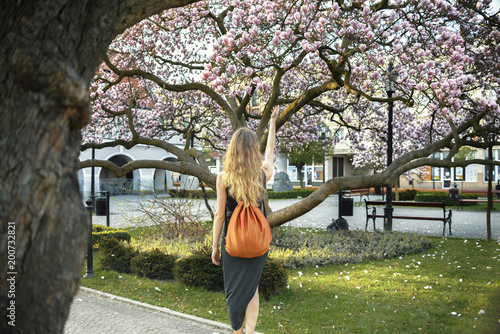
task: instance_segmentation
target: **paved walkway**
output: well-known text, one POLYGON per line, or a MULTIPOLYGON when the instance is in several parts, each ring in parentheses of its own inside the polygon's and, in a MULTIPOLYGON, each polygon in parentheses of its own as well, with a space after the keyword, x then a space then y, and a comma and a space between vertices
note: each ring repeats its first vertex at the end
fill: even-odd
POLYGON ((65 334, 85 334, 89 333, 104 334, 135 334, 139 333, 150 334, 220 334, 233 333, 229 325, 208 320, 140 302, 87 288, 81 287, 74 299, 65 328, 65 334))
MULTIPOLYGON (((65 334, 104 333, 108 334, 146 333, 157 334, 161 333, 174 334, 215 334, 232 333, 230 326, 226 324, 216 322, 154 306, 82 287, 75 297, 65 329, 65 334)), ((486 239, 486 213, 475 211, 458 211, 453 207, 452 231, 453 237, 486 239)), ((320 205, 307 214, 286 224, 292 226, 324 228, 331 223, 332 217, 337 219, 338 207, 337 196, 332 195, 320 205)), ((136 201, 139 196, 117 196, 110 199, 110 227, 125 227, 130 225, 130 217, 139 217, 136 201)), ((393 230, 419 233, 434 236, 442 236, 442 224, 438 222, 393 220, 393 230)), ((353 217, 345 217, 351 229, 365 229, 365 210, 364 206, 355 206, 353 217)), ((407 215, 442 215, 442 210, 436 209, 406 208, 395 207, 395 213, 407 215)), ((493 212, 491 217, 492 225, 492 235, 494 239, 500 239, 500 212, 493 212)), ((270 206, 274 211, 296 203, 299 199, 270 201, 270 206)), ((93 223, 106 225, 106 216, 94 216, 93 223)), ((377 229, 383 229, 383 224, 381 220, 377 222, 377 229)), ((370 196, 370 199, 380 199, 380 197, 370 196)), ((210 201, 211 205, 215 207, 215 201, 210 201)), ((354 200, 359 203, 359 198, 354 200)))

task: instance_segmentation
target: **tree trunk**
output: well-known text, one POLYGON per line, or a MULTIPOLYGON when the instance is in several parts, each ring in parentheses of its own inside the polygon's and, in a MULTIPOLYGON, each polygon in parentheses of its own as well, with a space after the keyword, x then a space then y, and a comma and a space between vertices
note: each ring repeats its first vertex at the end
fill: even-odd
POLYGON ((0 107, 2 111, 2 120, 0 124, 0 169, 2 173, 0 180, 0 220, 1 224, 0 247, 0 301, 0 333, 62 333, 72 299, 78 288, 90 226, 79 190, 76 171, 81 142, 80 130, 88 120, 89 104, 88 87, 94 72, 113 37, 127 27, 148 16, 170 7, 194 1, 129 0, 89 1, 41 0, 37 1, 6 1, 2 3, 0 13, 0 107))
MULTIPOLYGON (((489 165, 488 176, 488 183, 487 200, 488 198, 487 207, 487 240, 492 240, 491 221, 491 213, 493 205, 493 194, 492 192, 493 188, 492 184, 493 178, 493 170, 495 166, 491 164, 489 165)), ((490 143, 489 141, 488 152, 489 160, 493 162, 493 148, 492 137, 490 143)))
POLYGON ((296 164, 297 171, 300 183, 300 185, 301 189, 305 189, 304 174, 303 176, 302 169, 305 165, 306 164, 296 164))

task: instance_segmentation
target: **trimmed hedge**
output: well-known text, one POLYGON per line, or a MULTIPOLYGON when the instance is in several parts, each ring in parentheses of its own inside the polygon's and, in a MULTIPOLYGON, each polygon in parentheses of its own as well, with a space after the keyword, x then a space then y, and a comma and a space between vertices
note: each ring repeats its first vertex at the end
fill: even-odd
POLYGON ((293 198, 302 197, 304 198, 308 196, 316 190, 317 189, 300 189, 291 191, 276 192, 272 190, 268 190, 268 198, 271 199, 280 199, 293 198))
POLYGON ((139 254, 133 247, 122 242, 113 237, 110 238, 105 238, 101 240, 100 248, 100 252, 102 252, 101 263, 102 268, 108 270, 113 270, 124 273, 131 273, 131 259, 139 254))
MULTIPOLYGON (((189 257, 177 261, 174 267, 174 277, 180 282, 189 286, 198 287, 202 287, 210 291, 224 291, 223 271, 222 266, 214 266, 211 260, 211 254, 197 253, 189 257)), ((263 295, 266 300, 272 295, 279 294, 286 290, 288 282, 288 273, 282 263, 269 257, 264 267, 259 287, 259 293, 263 295)))
POLYGON ((431 192, 419 192, 415 197, 415 201, 418 202, 439 202, 444 201, 445 205, 449 206, 454 205, 453 200, 449 199, 449 194, 443 191, 435 191, 431 192))
POLYGON ((184 284, 195 287, 202 287, 210 291, 224 291, 223 273, 222 266, 215 266, 212 262, 211 255, 206 252, 198 252, 186 258, 178 260, 173 268, 173 272, 175 279, 184 284))
MULTIPOLYGON (((478 195, 476 194, 462 194, 459 196, 463 199, 478 199, 478 195)), ((460 205, 466 206, 470 206, 478 204, 476 203, 469 203, 465 202, 460 205)))
POLYGON ((124 241, 131 242, 131 236, 129 232, 124 230, 110 227, 106 226, 93 224, 92 229, 93 248, 98 249, 100 244, 104 239, 115 238, 120 241, 124 241))
POLYGON ((162 279, 160 280, 170 279, 174 278, 173 273, 173 268, 175 264, 176 258, 175 256, 163 253, 158 249, 153 249, 155 250, 140 253, 136 256, 131 259, 131 271, 141 276, 146 277, 152 279, 162 279))
POLYGON ((424 235, 394 231, 390 233, 370 232, 359 230, 344 230, 332 232, 318 229, 299 229, 283 226, 272 229, 273 239, 270 249, 270 257, 279 261, 288 269, 292 269, 312 265, 327 265, 334 264, 357 263, 367 260, 375 260, 405 255, 425 251, 433 245, 430 238, 424 235))
MULTIPOLYGON (((168 192, 171 196, 175 197, 188 198, 201 199, 203 198, 203 194, 202 190, 197 190, 177 189, 169 189, 168 192)), ((215 191, 211 189, 207 189, 206 192, 208 198, 211 199, 215 199, 216 197, 216 191, 215 191)))
MULTIPOLYGON (((455 205, 454 201, 449 198, 449 193, 444 191, 431 191, 429 192, 418 192, 415 198, 415 202, 439 202, 444 201, 446 206, 451 206, 455 205)), ((479 195, 475 194, 462 194, 460 198, 467 199, 477 199, 479 195)), ((464 203, 464 205, 473 205, 476 203, 464 203)))
MULTIPOLYGON (((399 192, 399 200, 402 201, 411 201, 415 200, 415 196, 417 195, 418 191, 419 190, 413 189, 406 189, 399 192)), ((395 197, 396 195, 394 191, 392 194, 392 199, 395 200, 395 197)))
MULTIPOLYGON (((269 200, 270 199, 282 199, 302 197, 305 198, 317 189, 305 188, 307 189, 298 189, 291 191, 276 192, 272 190, 267 190, 269 200)), ((168 191, 170 195, 176 197, 200 199, 203 198, 203 194, 201 190, 188 190, 184 189, 180 190, 172 189, 168 191)), ((216 199, 216 191, 209 189, 211 190, 206 190, 207 196, 210 199, 216 199)))
POLYGON ((267 301, 271 295, 276 295, 281 293, 285 291, 287 287, 288 281, 288 272, 285 268, 282 263, 272 258, 268 258, 268 259, 264 267, 261 280, 259 284, 259 293, 263 295, 267 301))

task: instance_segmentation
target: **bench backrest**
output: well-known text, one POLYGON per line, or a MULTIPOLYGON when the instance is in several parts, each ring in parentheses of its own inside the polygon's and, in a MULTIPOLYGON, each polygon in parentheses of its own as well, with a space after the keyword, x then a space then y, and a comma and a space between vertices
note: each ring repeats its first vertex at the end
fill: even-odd
MULTIPOLYGON (((487 190, 473 189, 465 189, 461 191, 463 192, 461 193, 465 193, 482 194, 487 194, 488 192, 487 190)), ((492 193, 496 194, 500 193, 500 190, 492 190, 492 193)))
MULTIPOLYGON (((399 206, 420 207, 429 207, 444 208, 444 202, 415 202, 397 201, 393 201, 392 204, 394 206, 399 206)), ((379 205, 386 205, 386 201, 369 201, 365 200, 365 203, 368 207, 368 205, 372 206, 379 205)))

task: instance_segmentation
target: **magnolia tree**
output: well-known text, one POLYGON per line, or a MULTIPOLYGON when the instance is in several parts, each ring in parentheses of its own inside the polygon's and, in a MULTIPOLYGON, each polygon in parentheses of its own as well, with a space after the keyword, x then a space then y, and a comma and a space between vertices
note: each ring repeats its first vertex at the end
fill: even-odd
POLYGON ((161 168, 196 176, 214 189, 216 176, 210 173, 201 153, 188 144, 193 140, 201 140, 216 149, 223 149, 233 131, 243 126, 255 128, 263 152, 267 138, 267 128, 273 106, 278 105, 282 111, 277 120, 278 136, 284 141, 293 137, 294 146, 318 137, 301 135, 327 117, 346 128, 356 150, 355 165, 377 164, 380 170, 376 175, 337 178, 329 180, 310 196, 288 208, 273 213, 268 217, 272 226, 280 225, 309 211, 339 189, 392 185, 396 177, 421 165, 462 166, 473 163, 499 163, 479 160, 452 161, 452 157, 462 146, 483 147, 498 141, 500 111, 497 97, 499 74, 498 56, 500 51, 499 16, 492 12, 489 1, 463 2, 436 0, 321 1, 317 0, 283 1, 248 0, 216 1, 207 0, 184 8, 169 10, 151 17, 128 29, 114 40, 91 86, 92 123, 84 132, 87 140, 82 149, 122 145, 128 148, 139 143, 161 147, 177 156, 179 162, 134 161, 120 167, 108 161, 82 161, 80 167, 103 166, 122 176, 136 168, 161 168), (387 104, 394 101, 395 161, 389 166, 384 166, 387 143, 387 104), (398 76, 392 79, 396 90, 391 99, 385 96, 386 71, 391 62, 398 76), (446 148, 451 151, 446 160, 428 158, 433 152, 446 148), (168 139, 180 134, 187 140, 184 149, 171 144, 168 139), (112 137, 113 141, 99 142, 102 137, 112 137))

